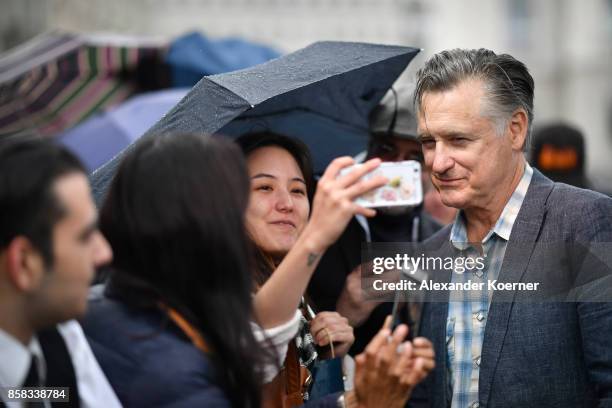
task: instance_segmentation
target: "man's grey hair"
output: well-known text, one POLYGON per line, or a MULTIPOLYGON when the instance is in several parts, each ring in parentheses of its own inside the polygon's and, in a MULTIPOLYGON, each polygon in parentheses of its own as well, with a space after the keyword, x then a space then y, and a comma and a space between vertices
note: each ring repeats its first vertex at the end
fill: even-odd
POLYGON ((502 134, 512 114, 519 108, 523 108, 528 115, 528 128, 523 150, 527 150, 531 136, 533 116, 534 81, 526 66, 510 55, 506 54, 497 55, 492 50, 482 49, 456 49, 443 51, 431 57, 417 73, 416 88, 414 98, 416 111, 420 112, 423 95, 427 92, 449 91, 464 80, 475 79, 484 81, 487 102, 484 107, 483 115, 492 119, 496 127, 498 134, 502 134))

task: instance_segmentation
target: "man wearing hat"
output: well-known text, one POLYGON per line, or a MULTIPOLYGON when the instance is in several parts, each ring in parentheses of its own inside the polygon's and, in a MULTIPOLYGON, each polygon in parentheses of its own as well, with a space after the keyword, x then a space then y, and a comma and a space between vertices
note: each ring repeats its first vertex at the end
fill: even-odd
MULTIPOLYGON (((363 299, 361 284, 361 247, 363 242, 418 242, 424 240, 439 230, 441 226, 422 211, 422 205, 415 207, 378 208, 376 217, 368 219, 358 215, 351 221, 338 241, 325 253, 311 281, 308 293, 318 308, 324 310, 335 310, 348 318, 355 331, 355 342, 350 352, 354 355, 361 352, 382 325, 386 316, 392 313, 393 302, 380 303, 363 299)), ((373 111, 370 117, 370 141, 366 154, 366 158, 380 157, 384 162, 398 162, 408 160, 415 160, 422 163, 423 157, 420 143, 417 139, 417 123, 413 108, 413 99, 414 85, 391 89, 373 111)))

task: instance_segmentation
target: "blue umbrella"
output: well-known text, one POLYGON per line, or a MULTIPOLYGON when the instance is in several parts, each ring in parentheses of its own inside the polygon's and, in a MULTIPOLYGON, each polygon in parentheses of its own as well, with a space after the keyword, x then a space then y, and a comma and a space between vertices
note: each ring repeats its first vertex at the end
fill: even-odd
POLYGON ((188 93, 189 89, 173 89, 142 94, 132 98, 111 110, 98 114, 79 125, 57 136, 56 140, 69 148, 79 156, 89 171, 93 171, 110 160, 142 135, 188 93))
MULTIPOLYGON (((204 78, 160 121, 142 137, 153 137, 161 133, 190 133, 195 132, 227 134, 234 137, 244 132, 267 129, 303 139, 315 156, 315 171, 321 172, 333 157, 344 154, 354 154, 364 149, 368 139, 368 115, 419 50, 411 47, 339 42, 319 42, 293 53, 248 69, 204 78)), ((92 174, 92 185, 98 204, 103 197, 121 158, 120 155, 92 174)))
POLYGON ((180 37, 171 43, 167 54, 166 60, 171 72, 172 83, 174 87, 190 87, 194 85, 204 76, 238 70, 259 64, 280 56, 279 52, 269 47, 236 38, 212 40, 200 33, 194 32, 180 37))

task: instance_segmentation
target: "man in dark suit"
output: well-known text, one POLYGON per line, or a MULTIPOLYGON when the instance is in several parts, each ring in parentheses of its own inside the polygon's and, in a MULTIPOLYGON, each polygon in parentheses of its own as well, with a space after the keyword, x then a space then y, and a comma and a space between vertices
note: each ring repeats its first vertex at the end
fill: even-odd
POLYGON ((416 104, 419 136, 423 146, 424 162, 444 204, 460 209, 456 222, 440 231, 427 242, 437 249, 436 255, 483 256, 484 268, 461 273, 456 268, 446 271, 429 271, 431 279, 443 283, 484 282, 480 292, 460 291, 442 294, 424 306, 419 335, 432 339, 436 355, 436 368, 420 389, 413 394, 413 405, 425 400, 430 407, 612 407, 612 306, 610 294, 610 244, 612 240, 612 200, 600 194, 553 182, 528 165, 524 157, 533 118, 534 82, 525 65, 507 54, 499 55, 487 50, 455 50, 435 54, 417 74, 416 104), (511 285, 509 291, 489 286, 490 280, 510 284, 536 282, 542 285, 540 290, 530 291, 511 285))
MULTIPOLYGON (((64 148, 51 141, 24 138, 0 141, 0 391, 0 406, 20 406, 20 401, 11 398, 7 388, 21 390, 25 387, 67 387, 69 392, 58 396, 61 406, 119 406, 119 402, 95 359, 79 324, 74 320, 85 313, 89 288, 96 267, 109 261, 112 255, 109 245, 97 228, 97 212, 93 203, 85 170, 77 158, 64 148)), ((49 401, 38 401, 35 406, 50 406, 49 401)))

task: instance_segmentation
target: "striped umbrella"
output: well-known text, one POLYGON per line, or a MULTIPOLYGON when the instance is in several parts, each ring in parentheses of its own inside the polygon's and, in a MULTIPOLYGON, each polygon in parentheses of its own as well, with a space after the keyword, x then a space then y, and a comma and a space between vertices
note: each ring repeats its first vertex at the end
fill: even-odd
POLYGON ((82 121, 98 110, 117 104, 143 88, 156 89, 165 85, 161 64, 165 48, 158 44, 146 44, 113 40, 81 35, 52 32, 38 37, 0 57, 0 135, 16 133, 31 130, 45 136, 53 135, 71 127, 82 121), (149 83, 144 83, 142 72, 147 72, 149 83))

